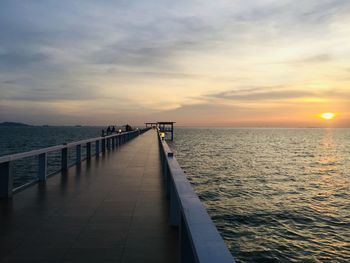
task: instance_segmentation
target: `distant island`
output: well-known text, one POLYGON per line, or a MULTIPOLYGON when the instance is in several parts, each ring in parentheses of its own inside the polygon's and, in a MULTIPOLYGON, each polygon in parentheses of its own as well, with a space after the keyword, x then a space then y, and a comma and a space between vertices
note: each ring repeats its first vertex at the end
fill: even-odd
POLYGON ((0 127, 27 127, 32 126, 27 124, 16 122, 2 122, 1 124, 0 122, 0 127))

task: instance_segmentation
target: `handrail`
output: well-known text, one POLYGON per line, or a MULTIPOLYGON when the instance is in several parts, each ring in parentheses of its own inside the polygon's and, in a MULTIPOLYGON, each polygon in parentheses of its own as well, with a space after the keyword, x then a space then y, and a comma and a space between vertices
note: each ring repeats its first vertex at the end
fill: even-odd
POLYGON ((223 240, 214 224, 203 205, 194 191, 168 145, 158 134, 158 138, 162 165, 162 169, 168 196, 170 200, 170 223, 174 226, 179 226, 180 246, 180 262, 209 263, 235 263, 234 259, 223 240))
POLYGON ((43 153, 47 153, 60 150, 67 146, 61 145, 56 145, 58 146, 54 146, 31 151, 20 153, 9 155, 7 155, 0 157, 0 163, 9 162, 9 161, 13 161, 29 157, 36 156, 43 153))
POLYGON ((107 139, 120 136, 124 134, 128 134, 137 131, 134 131, 130 132, 118 133, 106 136, 102 136, 78 141, 69 143, 65 143, 60 145, 53 146, 30 151, 21 153, 13 154, 2 156, 0 158, 0 163, 11 161, 19 160, 20 159, 29 157, 36 156, 42 153, 47 153, 56 151, 60 150, 64 148, 70 148, 77 145, 85 144, 90 142, 94 142, 98 140, 107 139))
POLYGON ((57 151, 61 151, 61 169, 58 171, 64 171, 69 169, 68 149, 76 146, 75 164, 79 164, 82 160, 82 145, 86 144, 86 159, 90 159, 94 155, 98 156, 101 152, 104 153, 108 149, 118 147, 122 144, 150 129, 150 127, 133 131, 112 134, 107 136, 97 137, 64 144, 49 147, 16 154, 8 155, 0 157, 0 198, 11 198, 14 193, 25 188, 27 186, 39 181, 46 181, 47 177, 48 177, 47 160, 48 153, 57 151), (17 188, 13 188, 13 176, 12 165, 14 161, 29 157, 34 157, 38 155, 38 178, 17 188), (95 152, 91 153, 91 143, 95 142, 95 152))

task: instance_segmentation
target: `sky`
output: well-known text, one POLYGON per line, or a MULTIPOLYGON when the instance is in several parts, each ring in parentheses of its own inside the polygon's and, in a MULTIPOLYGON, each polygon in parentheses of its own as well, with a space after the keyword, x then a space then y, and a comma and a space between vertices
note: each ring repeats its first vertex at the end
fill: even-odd
POLYGON ((350 0, 240 0, 222 1, 197 0, 97 1, 78 0, 72 1, 56 1, 42 0, 30 1, 5 0, 0 2, 0 121, 16 121, 34 124, 69 125, 78 124, 86 125, 135 124, 151 121, 175 121, 181 126, 289 127, 350 127, 350 0), (318 115, 323 112, 336 112, 336 119, 329 121, 322 120, 318 115))

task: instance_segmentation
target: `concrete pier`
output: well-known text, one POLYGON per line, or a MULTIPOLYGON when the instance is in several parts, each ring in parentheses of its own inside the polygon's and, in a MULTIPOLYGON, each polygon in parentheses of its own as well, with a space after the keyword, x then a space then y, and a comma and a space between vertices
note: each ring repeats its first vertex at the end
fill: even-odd
POLYGON ((169 225, 169 207, 163 184, 157 135, 156 131, 150 131, 132 140, 120 147, 109 151, 97 158, 91 158, 43 182, 33 185, 22 191, 17 193, 10 199, 0 200, 0 262, 115 262, 178 262, 178 245, 177 230, 169 225))

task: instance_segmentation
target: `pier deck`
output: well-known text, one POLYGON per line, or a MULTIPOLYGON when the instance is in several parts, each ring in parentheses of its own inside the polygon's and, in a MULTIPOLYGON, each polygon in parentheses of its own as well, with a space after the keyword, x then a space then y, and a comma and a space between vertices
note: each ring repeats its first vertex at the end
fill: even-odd
POLYGON ((0 262, 143 262, 177 262, 178 252, 177 231, 169 226, 168 203, 166 199, 161 172, 157 135, 155 131, 149 131, 117 149, 111 150, 98 158, 93 158, 69 169, 67 172, 56 175, 45 182, 34 185, 14 195, 12 200, 0 200, 0 262))

